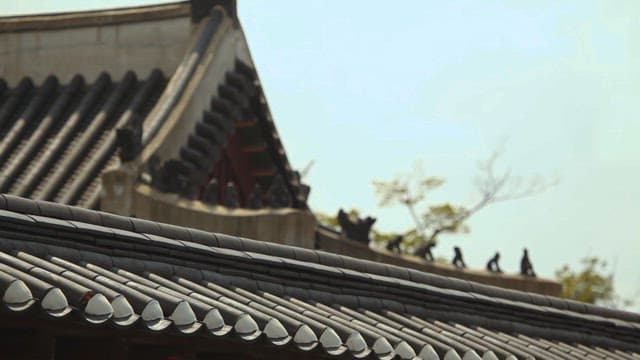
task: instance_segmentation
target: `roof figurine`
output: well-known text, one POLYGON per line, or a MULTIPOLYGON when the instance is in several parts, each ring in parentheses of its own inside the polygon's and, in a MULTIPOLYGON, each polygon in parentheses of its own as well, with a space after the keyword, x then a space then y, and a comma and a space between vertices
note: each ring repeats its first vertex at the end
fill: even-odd
POLYGON ((259 209, 263 207, 263 196, 264 196, 262 188, 260 184, 256 183, 252 191, 249 196, 248 203, 248 207, 251 209, 259 209))
POLYGON ((423 258, 428 262, 432 262, 434 261, 434 257, 431 250, 436 245, 435 242, 431 241, 432 242, 427 242, 423 244, 415 250, 413 254, 418 257, 423 258))
POLYGON ((234 183, 232 182, 228 182, 226 186, 225 193, 225 206, 228 208, 233 209, 239 207, 240 203, 238 191, 234 183))
POLYGON ((521 259, 520 272, 521 275, 529 277, 536 277, 536 275, 533 269, 533 266, 529 258, 528 250, 525 247, 523 250, 523 255, 521 259))
POLYGON ((397 235, 394 239, 390 240, 386 245, 386 249, 389 251, 400 252, 400 244, 401 244, 403 240, 403 236, 401 235, 397 235))
POLYGON ((279 175, 276 175, 273 179, 269 188, 266 195, 268 203, 271 208, 282 208, 291 207, 292 199, 289 192, 286 188, 283 178, 279 175))
POLYGON ((500 254, 499 252, 496 252, 494 256, 489 260, 486 266, 487 271, 497 273, 501 273, 503 272, 499 266, 500 254))
POLYGON ((205 188, 204 193, 202 197, 203 202, 204 202, 211 205, 218 205, 219 201, 218 200, 218 194, 219 190, 218 183, 216 178, 212 178, 208 183, 206 187, 205 188))
POLYGON ((452 263, 455 267, 459 269, 463 269, 467 267, 463 259, 463 257, 461 249, 457 246, 455 246, 454 249, 454 258, 452 259, 452 263))
POLYGON ((339 209, 337 219, 343 234, 349 239, 368 245, 370 241, 370 232, 373 225, 376 221, 376 219, 369 216, 363 219, 358 218, 354 221, 350 219, 349 215, 341 209, 339 209))

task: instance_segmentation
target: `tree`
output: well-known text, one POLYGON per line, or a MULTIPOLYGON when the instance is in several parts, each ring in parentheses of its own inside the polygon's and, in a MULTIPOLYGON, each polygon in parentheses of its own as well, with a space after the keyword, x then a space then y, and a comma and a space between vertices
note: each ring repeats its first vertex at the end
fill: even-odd
POLYGON ((621 307, 627 307, 631 306, 633 302, 627 299, 623 299, 614 292, 614 278, 613 273, 607 273, 607 263, 596 257, 587 257, 581 260, 583 267, 580 271, 576 271, 565 265, 555 272, 556 279, 562 284, 563 288, 562 297, 591 304, 597 304, 616 308, 621 307))
POLYGON ((539 176, 526 178, 512 175, 511 170, 507 169, 501 172, 496 169, 496 164, 503 152, 503 148, 499 147, 489 158, 479 163, 479 171, 475 181, 478 194, 476 202, 470 205, 455 205, 447 202, 433 205, 426 205, 427 196, 433 191, 444 185, 445 180, 438 177, 423 177, 419 173, 409 176, 397 176, 390 181, 373 181, 375 191, 379 198, 379 205, 383 207, 397 205, 404 206, 408 211, 416 227, 406 232, 412 236, 410 242, 403 242, 403 249, 407 252, 412 252, 419 247, 431 243, 436 244, 440 235, 447 233, 462 233, 470 231, 467 221, 475 214, 492 204, 525 198, 542 192, 555 185, 557 181, 547 180, 539 176), (419 207, 424 209, 421 213, 419 207))

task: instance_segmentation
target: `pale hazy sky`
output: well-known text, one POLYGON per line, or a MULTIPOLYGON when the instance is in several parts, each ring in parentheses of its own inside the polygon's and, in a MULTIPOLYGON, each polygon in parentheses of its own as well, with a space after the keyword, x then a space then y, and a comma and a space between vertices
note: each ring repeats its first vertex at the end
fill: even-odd
MULTIPOLYGON (((486 157, 504 138, 508 139, 502 164, 520 175, 559 175, 560 185, 534 198, 496 205, 472 217, 470 234, 444 238, 435 253, 450 258, 454 244, 462 247, 468 265, 480 268, 497 249, 502 253, 502 267, 516 272, 523 247, 528 247, 538 274, 549 277, 565 263, 577 266, 581 257, 598 254, 615 267, 615 286, 624 297, 640 297, 640 153, 640 1, 540 1, 318 1, 239 0, 239 13, 278 128, 291 162, 300 170, 312 160, 316 162, 306 180, 312 187, 311 208, 332 214, 342 207, 355 207, 378 218, 378 230, 405 230, 412 222, 404 209, 378 209, 371 181, 409 172, 416 160, 421 162, 426 174, 445 177, 449 182, 433 196, 433 202, 450 201, 465 204, 472 202, 477 161, 486 157)), ((53 2, 0 0, 0 14, 15 14, 134 5, 156 1, 61 1, 53 2)), ((640 298, 633 309, 640 310, 640 298)))

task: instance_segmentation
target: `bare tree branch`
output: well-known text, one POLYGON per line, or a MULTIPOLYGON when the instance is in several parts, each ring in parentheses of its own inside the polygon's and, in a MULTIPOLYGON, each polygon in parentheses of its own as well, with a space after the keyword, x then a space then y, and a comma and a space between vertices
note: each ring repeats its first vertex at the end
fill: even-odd
POLYGON ((503 152, 502 148, 498 148, 489 158, 479 163, 479 168, 480 172, 476 180, 476 186, 480 194, 480 200, 475 205, 471 207, 471 213, 476 212, 489 204, 520 199, 533 196, 543 192, 558 184, 558 179, 547 180, 538 175, 525 179, 519 176, 513 176, 510 167, 502 172, 496 171, 496 164, 503 152))

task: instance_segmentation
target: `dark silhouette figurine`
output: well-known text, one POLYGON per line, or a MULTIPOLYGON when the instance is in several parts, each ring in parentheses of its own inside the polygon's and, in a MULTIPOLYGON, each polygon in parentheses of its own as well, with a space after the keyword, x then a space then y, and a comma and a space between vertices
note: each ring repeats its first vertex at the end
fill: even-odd
POLYGON ((232 182, 228 182, 225 191, 225 206, 229 208, 237 208, 239 205, 239 197, 238 192, 234 183, 232 182))
POLYGON ((273 178, 271 185, 267 191, 267 197, 270 208, 288 208, 292 206, 292 199, 288 189, 282 176, 278 175, 273 178))
POLYGON ((459 247, 455 246, 457 247, 454 247, 454 257, 452 261, 452 263, 455 267, 459 269, 463 269, 467 267, 463 259, 462 253, 459 247))
POLYGON ((490 259, 486 266, 487 271, 497 273, 501 273, 503 272, 500 267, 499 265, 500 253, 496 252, 494 256, 490 259))
POLYGON ((432 255, 431 249, 435 246, 435 242, 428 242, 422 245, 414 251, 414 255, 423 258, 427 261, 429 262, 433 262, 434 260, 433 253, 432 255))
POLYGON ((389 251, 400 252, 400 244, 401 244, 403 240, 403 236, 402 235, 398 235, 396 238, 390 241, 386 244, 386 249, 389 251))
POLYGON ((182 160, 175 159, 171 159, 166 161, 159 166, 156 163, 156 167, 152 173, 152 185, 164 192, 177 193, 188 198, 194 198, 197 190, 192 180, 192 168, 182 160))
POLYGON ((134 160, 142 149, 142 125, 143 117, 134 114, 130 121, 122 127, 116 130, 116 142, 119 149, 118 154, 122 162, 126 162, 134 160))
POLYGON ((536 277, 536 275, 533 269, 533 267, 528 255, 528 251, 525 247, 523 254, 523 256, 521 260, 521 275, 526 276, 532 277, 536 277))
POLYGON ((209 204, 213 205, 217 205, 218 203, 218 183, 216 178, 212 178, 206 186, 203 193, 202 197, 202 201, 209 204))
POLYGON ((340 209, 337 216, 338 222, 342 230, 343 234, 345 234, 347 238, 363 243, 368 245, 370 241, 369 234, 372 227, 376 220, 375 218, 369 217, 362 219, 357 219, 355 222, 350 219, 348 214, 341 209, 340 209))
POLYGON ((263 203, 262 198, 264 194, 263 193, 262 188, 260 184, 256 183, 253 190, 249 196, 248 203, 248 207, 251 209, 259 209, 263 207, 263 203))

